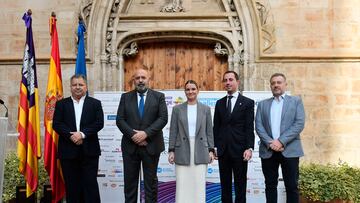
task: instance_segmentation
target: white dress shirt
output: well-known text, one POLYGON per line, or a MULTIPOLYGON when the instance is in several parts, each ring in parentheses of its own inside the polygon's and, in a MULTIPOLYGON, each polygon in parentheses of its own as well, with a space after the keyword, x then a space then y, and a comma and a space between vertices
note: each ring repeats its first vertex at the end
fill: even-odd
POLYGON ((278 139, 280 136, 281 114, 282 116, 283 100, 284 102, 285 93, 278 98, 274 97, 271 106, 270 113, 272 136, 274 140, 278 139))
MULTIPOLYGON (((82 113, 84 102, 86 95, 82 97, 81 97, 79 101, 75 100, 71 95, 71 99, 73 100, 73 104, 75 113, 75 117, 76 125, 77 132, 80 132, 80 124, 82 113)), ((84 133, 81 132, 82 138, 85 138, 86 137, 84 133)))
POLYGON ((197 112, 197 104, 193 105, 189 105, 188 103, 187 108, 187 112, 188 124, 189 136, 190 138, 194 138, 195 137, 196 129, 197 112))
MULTIPOLYGON (((137 92, 137 96, 138 108, 139 106, 141 97, 139 92, 137 92)), ((144 105, 145 107, 146 97, 148 90, 147 91, 143 93, 144 101, 144 105)))
POLYGON ((227 96, 233 96, 231 99, 231 112, 232 112, 237 100, 238 96, 239 96, 239 92, 237 90, 236 92, 230 95, 229 93, 227 96))

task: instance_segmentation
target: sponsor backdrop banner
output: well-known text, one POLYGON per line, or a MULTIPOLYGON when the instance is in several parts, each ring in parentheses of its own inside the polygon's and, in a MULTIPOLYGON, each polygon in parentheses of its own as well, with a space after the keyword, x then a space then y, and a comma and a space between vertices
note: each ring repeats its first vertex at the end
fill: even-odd
MULTIPOLYGON (((99 132, 99 136, 102 154, 100 158, 99 165, 98 179, 101 197, 102 202, 111 203, 124 202, 124 196, 123 191, 124 187, 123 176, 123 170, 121 146, 121 141, 122 135, 116 125, 116 114, 121 95, 121 92, 95 92, 94 97, 101 100, 104 112, 105 122, 104 128, 99 132)), ((186 98, 183 90, 170 90, 166 91, 162 91, 165 95, 165 99, 168 109, 169 116, 168 123, 163 130, 166 150, 160 156, 158 169, 159 187, 158 199, 160 203, 175 202, 175 166, 169 164, 167 159, 168 155, 167 151, 169 136, 169 130, 172 110, 173 106, 185 102, 186 98)), ((249 162, 248 168, 247 197, 247 201, 251 203, 261 202, 265 202, 264 185, 264 179, 261 168, 261 161, 258 155, 259 140, 258 136, 255 136, 255 145, 253 154, 253 158, 249 162)), ((220 184, 218 164, 215 160, 208 168, 206 188, 206 197, 207 203, 220 202, 220 184)), ((221 91, 201 91, 198 96, 199 101, 211 107, 212 114, 214 113, 215 105, 217 100, 225 96, 227 92, 221 91)), ((271 97, 271 92, 264 92, 260 91, 254 92, 246 91, 242 94, 252 99, 257 103, 263 99, 271 97)), ((281 174, 279 180, 279 202, 285 202, 285 190, 281 174)), ((143 185, 141 181, 140 186, 140 195, 139 202, 144 202, 143 185)))

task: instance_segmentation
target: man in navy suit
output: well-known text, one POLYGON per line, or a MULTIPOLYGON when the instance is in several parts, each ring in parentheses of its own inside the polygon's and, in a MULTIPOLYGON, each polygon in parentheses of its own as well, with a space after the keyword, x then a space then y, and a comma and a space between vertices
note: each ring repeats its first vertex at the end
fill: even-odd
POLYGON ((71 77, 71 96, 58 101, 56 104, 53 120, 53 129, 59 134, 58 147, 58 156, 60 160, 66 189, 66 203, 100 203, 100 198, 97 180, 98 165, 100 152, 98 133, 104 126, 104 117, 102 107, 100 101, 86 95, 87 89, 86 78, 82 75, 75 75, 71 77))
POLYGON ((232 175, 234 175, 235 199, 235 203, 246 203, 247 165, 252 156, 252 150, 254 146, 254 101, 241 95, 238 90, 240 82, 238 74, 233 71, 226 71, 223 76, 223 83, 228 95, 217 101, 215 108, 214 121, 214 128, 213 126, 215 146, 217 150, 217 155, 219 163, 221 190, 221 199, 223 203, 232 203, 232 175))
POLYGON ((284 182, 286 190, 286 203, 299 203, 299 197, 298 183, 299 175, 299 157, 304 155, 300 139, 300 134, 304 127, 305 121, 305 116, 304 107, 301 98, 296 96, 290 96, 285 93, 287 84, 285 75, 281 73, 274 73, 270 79, 270 86, 273 97, 259 102, 256 115, 256 131, 261 141, 259 148, 259 154, 261 159, 266 188, 265 191, 267 203, 277 203, 277 197, 278 172, 280 164, 281 165, 284 182))
POLYGON ((118 127, 123 134, 121 146, 123 155, 124 173, 124 183, 125 203, 137 203, 137 196, 140 167, 142 163, 144 181, 145 199, 146 203, 157 203, 157 191, 158 185, 157 170, 160 154, 164 150, 163 129, 167 123, 168 119, 168 114, 164 94, 148 88, 149 78, 148 71, 143 69, 137 69, 133 77, 133 81, 135 89, 129 92, 122 94, 118 109, 116 123, 118 127))

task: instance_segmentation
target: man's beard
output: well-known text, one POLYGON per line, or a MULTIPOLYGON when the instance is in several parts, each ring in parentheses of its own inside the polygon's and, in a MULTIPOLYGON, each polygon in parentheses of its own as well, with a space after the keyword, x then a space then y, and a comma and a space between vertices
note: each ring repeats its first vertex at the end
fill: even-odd
POLYGON ((136 91, 140 93, 145 93, 147 90, 148 89, 146 85, 144 84, 139 84, 137 85, 136 86, 136 91))

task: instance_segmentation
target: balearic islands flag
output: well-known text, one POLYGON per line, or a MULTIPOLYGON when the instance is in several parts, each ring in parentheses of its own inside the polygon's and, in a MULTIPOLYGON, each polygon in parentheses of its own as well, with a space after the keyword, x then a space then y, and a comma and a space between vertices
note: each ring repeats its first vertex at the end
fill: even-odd
POLYGON ((47 89, 46 94, 45 108, 44 121, 45 132, 44 155, 44 164, 45 168, 48 173, 50 181, 52 188, 52 202, 55 203, 61 200, 65 193, 65 189, 64 180, 62 174, 60 162, 57 158, 58 134, 54 131, 52 127, 53 117, 56 102, 63 98, 62 78, 60 62, 58 35, 56 25, 56 16, 53 12, 49 22, 51 39, 51 50, 50 65, 49 69, 47 89))
POLYGON ((26 183, 26 193, 28 198, 36 190, 38 185, 38 160, 41 156, 40 141, 40 127, 39 114, 38 91, 36 71, 35 53, 32 32, 32 26, 31 9, 21 18, 25 21, 25 25, 27 29, 26 34, 26 40, 22 70, 22 77, 20 85, 20 90, 18 114, 18 133, 19 131, 18 144, 19 170, 25 177, 26 183))

